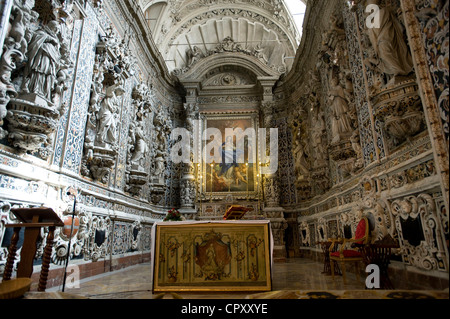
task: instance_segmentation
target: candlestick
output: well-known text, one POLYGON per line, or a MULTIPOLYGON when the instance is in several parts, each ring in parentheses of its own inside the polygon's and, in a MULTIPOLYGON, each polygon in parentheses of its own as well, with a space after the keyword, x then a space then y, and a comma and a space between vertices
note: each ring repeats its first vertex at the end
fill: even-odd
POLYGON ((210 164, 211 168, 211 185, 210 198, 210 202, 212 202, 212 198, 213 184, 213 164, 210 164))
POLYGON ((264 180, 261 168, 262 164, 260 161, 259 165, 260 163, 260 167, 261 181, 261 199, 263 206, 264 204, 264 180))
POLYGON ((258 173, 257 175, 256 185, 257 189, 257 212, 259 216, 260 213, 260 185, 259 180, 260 176, 258 173))
POLYGON ((195 167, 194 177, 196 188, 196 195, 195 202, 197 203, 199 195, 199 170, 200 164, 196 164, 198 165, 195 167))
POLYGON ((249 174, 248 163, 245 163, 246 167, 247 181, 247 201, 249 198, 249 174))
POLYGON ((200 210, 201 215, 202 213, 202 194, 203 182, 203 178, 202 180, 203 176, 201 175, 200 175, 198 183, 199 187, 199 194, 200 210))

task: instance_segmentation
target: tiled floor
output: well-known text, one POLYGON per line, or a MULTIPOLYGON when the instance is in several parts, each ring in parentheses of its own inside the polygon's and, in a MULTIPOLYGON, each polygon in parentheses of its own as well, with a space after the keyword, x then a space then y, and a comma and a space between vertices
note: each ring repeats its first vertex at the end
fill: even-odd
MULTIPOLYGON (((103 274, 87 280, 82 280, 79 288, 65 289, 66 293, 79 295, 93 299, 154 299, 162 296, 151 292, 152 286, 150 271, 150 264, 141 264, 117 271, 103 274)), ((296 259, 290 259, 285 263, 273 263, 273 291, 284 290, 359 290, 364 289, 364 282, 362 277, 358 282, 354 273, 347 273, 347 284, 344 285, 341 276, 337 276, 334 281, 331 276, 322 274, 323 264, 308 259, 300 258, 296 259)), ((174 297, 180 297, 186 299, 241 299, 247 297, 250 293, 234 292, 227 293, 181 292, 174 297)), ((46 292, 56 292, 61 291, 61 287, 48 288, 46 292)), ((163 298, 173 298, 174 296, 167 294, 163 298)))

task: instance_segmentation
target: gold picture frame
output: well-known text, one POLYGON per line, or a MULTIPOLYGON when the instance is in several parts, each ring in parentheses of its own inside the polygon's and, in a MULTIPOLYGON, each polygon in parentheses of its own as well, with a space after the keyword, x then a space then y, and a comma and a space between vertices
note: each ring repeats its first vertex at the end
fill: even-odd
POLYGON ((272 287, 271 268, 271 248, 270 223, 266 221, 262 222, 251 221, 225 222, 164 222, 155 224, 155 252, 153 260, 153 292, 188 291, 252 291, 256 292, 271 291, 272 287))
MULTIPOLYGON (((202 177, 200 186, 200 190, 204 195, 206 199, 211 198, 225 198, 227 194, 232 194, 237 197, 247 197, 253 198, 257 196, 259 164, 258 163, 259 154, 258 146, 258 131, 259 125, 255 114, 209 114, 204 117, 202 125, 203 129, 216 128, 221 132, 223 152, 225 143, 226 135, 225 128, 235 129, 239 128, 244 131, 248 128, 254 129, 256 134, 253 148, 245 144, 244 157, 244 163, 224 163, 224 154, 222 154, 222 162, 218 163, 209 164, 202 161, 201 166, 201 173, 202 177), (254 159, 252 163, 249 159, 250 157, 254 159)), ((210 141, 200 141, 202 148, 210 141)), ((233 140, 233 146, 237 147, 236 140, 233 140)), ((203 158, 206 154, 199 154, 199 158, 203 158)))

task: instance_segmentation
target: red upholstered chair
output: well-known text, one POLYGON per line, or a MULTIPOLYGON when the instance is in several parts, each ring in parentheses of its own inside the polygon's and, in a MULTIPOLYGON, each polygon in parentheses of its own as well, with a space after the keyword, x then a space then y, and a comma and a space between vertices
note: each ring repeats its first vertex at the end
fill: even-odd
POLYGON ((354 246, 362 246, 368 243, 369 239, 369 223, 367 218, 363 217, 358 224, 355 233, 355 237, 348 239, 340 239, 334 240, 329 249, 331 269, 331 273, 334 281, 334 272, 335 262, 339 262, 343 277, 344 285, 346 282, 346 273, 345 264, 349 262, 355 263, 356 267, 356 274, 359 281, 359 263, 363 261, 363 257, 360 251, 354 246))

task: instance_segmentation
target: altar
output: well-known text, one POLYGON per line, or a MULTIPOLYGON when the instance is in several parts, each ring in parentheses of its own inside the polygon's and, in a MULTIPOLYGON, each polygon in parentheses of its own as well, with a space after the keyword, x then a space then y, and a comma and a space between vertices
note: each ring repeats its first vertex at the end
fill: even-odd
POLYGON ((272 278, 271 274, 273 241, 271 232, 270 221, 266 220, 224 220, 220 221, 190 221, 156 222, 153 227, 152 232, 153 253, 152 259, 153 292, 180 291, 270 291, 272 287, 272 278))

